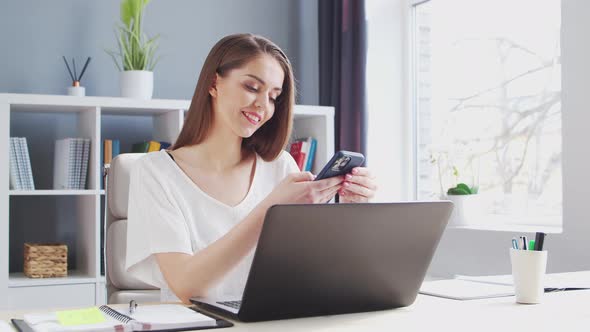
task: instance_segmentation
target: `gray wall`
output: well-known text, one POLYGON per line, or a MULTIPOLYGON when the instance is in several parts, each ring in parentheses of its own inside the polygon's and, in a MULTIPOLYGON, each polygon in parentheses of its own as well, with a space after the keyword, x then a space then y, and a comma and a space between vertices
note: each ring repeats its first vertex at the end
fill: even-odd
MULTIPOLYGON (((154 0, 147 6, 144 21, 145 30, 148 35, 161 34, 159 54, 163 55, 155 69, 154 98, 179 99, 191 99, 200 69, 210 49, 221 38, 230 33, 249 32, 262 35, 272 40, 285 51, 293 63, 299 91, 298 104, 318 104, 318 83, 317 0, 154 0)), ((71 80, 61 57, 76 57, 78 64, 91 55, 92 60, 82 80, 87 96, 119 96, 119 81, 117 68, 104 49, 116 49, 114 27, 119 19, 119 1, 111 0, 0 0, 0 93, 64 94, 71 80)), ((47 197, 16 197, 11 200, 11 219, 24 221, 10 224, 10 272, 22 271, 22 242, 65 242, 71 249, 76 247, 76 198, 47 197), (33 211, 28 208, 32 199, 39 208, 33 211)), ((52 144, 47 143, 68 136, 76 136, 76 118, 69 115, 15 114, 11 117, 11 136, 27 136, 36 187, 40 189, 51 189, 53 158, 52 144)), ((116 138, 122 141, 122 152, 128 152, 123 145, 149 139, 153 124, 150 118, 103 116, 101 130, 102 138, 116 138)), ((69 258, 71 268, 76 268, 75 250, 71 250, 69 258)))
MULTIPOLYGON (((590 116, 588 109, 588 89, 590 83, 590 22, 587 17, 590 12, 590 0, 563 0, 562 6, 561 54, 562 58, 562 115, 563 139, 563 234, 550 234, 545 241, 545 246, 548 251, 548 271, 553 272, 590 270, 590 211, 588 201, 590 197, 590 177, 589 168, 590 160, 587 143, 590 138, 588 127, 590 116)), ((448 230, 440 245, 431 268, 431 273, 437 275, 470 274, 474 275, 510 273, 510 265, 508 251, 511 237, 518 235, 504 232, 494 232, 459 230, 448 230)))
MULTIPOLYGON (((225 35, 240 32, 249 32, 263 35, 274 41, 287 53, 294 65, 300 88, 299 104, 317 104, 317 0, 217 0, 213 1, 195 0, 153 0, 147 7, 144 20, 145 32, 151 36, 157 34, 161 36, 159 54, 163 55, 155 69, 154 98, 191 99, 200 69, 208 52, 215 42, 225 35)), ((104 50, 116 48, 114 28, 119 19, 119 1, 111 0, 94 1, 66 0, 2 0, 0 7, 0 92, 52 94, 65 94, 65 89, 71 82, 61 56, 76 57, 80 63, 89 55, 93 58, 82 80, 88 96, 119 96, 118 72, 110 57, 104 50)))

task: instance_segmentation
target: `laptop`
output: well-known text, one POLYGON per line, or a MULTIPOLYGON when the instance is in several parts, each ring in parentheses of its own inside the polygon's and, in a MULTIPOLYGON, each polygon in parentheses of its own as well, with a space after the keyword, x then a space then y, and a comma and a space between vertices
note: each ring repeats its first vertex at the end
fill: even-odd
POLYGON ((422 202, 340 204, 276 205, 268 209, 242 298, 236 299, 192 298, 191 302, 206 310, 212 311, 241 321, 248 322, 382 310, 407 306, 414 302, 453 207, 450 201, 422 202))

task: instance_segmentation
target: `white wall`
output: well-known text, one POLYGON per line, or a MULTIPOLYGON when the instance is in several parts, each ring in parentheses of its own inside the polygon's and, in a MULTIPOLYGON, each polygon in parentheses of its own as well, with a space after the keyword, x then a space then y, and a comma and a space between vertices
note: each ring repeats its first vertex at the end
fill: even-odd
MULTIPOLYGON (((548 272, 590 270, 590 150, 587 143, 590 138, 588 127, 590 123, 590 46, 590 0, 562 0, 562 30, 561 34, 562 74, 563 182, 563 234, 549 235, 546 239, 546 248, 549 252, 548 265, 548 272)), ((517 234, 506 232, 473 231, 465 230, 447 230, 440 245, 430 270, 431 275, 474 274, 487 274, 510 273, 508 250, 511 238, 517 234)))

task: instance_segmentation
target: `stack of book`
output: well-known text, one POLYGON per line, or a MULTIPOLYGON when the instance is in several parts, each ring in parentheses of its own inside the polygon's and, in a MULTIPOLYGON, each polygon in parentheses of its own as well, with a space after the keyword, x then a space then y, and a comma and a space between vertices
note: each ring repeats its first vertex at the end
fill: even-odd
POLYGON ((58 190, 63 189, 85 189, 86 187, 91 140, 84 138, 67 138, 55 141, 54 164, 54 177, 53 188, 58 190))
POLYGON ((27 142, 26 137, 10 137, 10 180, 9 184, 11 189, 18 190, 35 190, 27 142))
POLYGON ((132 148, 132 152, 135 153, 146 153, 150 152, 159 151, 163 149, 167 149, 171 144, 167 142, 162 142, 151 140, 152 141, 141 142, 133 144, 132 148))
POLYGON ((289 151, 292 156, 296 162, 298 166, 301 171, 311 171, 312 169, 317 144, 317 140, 312 137, 308 137, 295 140, 290 146, 289 151))

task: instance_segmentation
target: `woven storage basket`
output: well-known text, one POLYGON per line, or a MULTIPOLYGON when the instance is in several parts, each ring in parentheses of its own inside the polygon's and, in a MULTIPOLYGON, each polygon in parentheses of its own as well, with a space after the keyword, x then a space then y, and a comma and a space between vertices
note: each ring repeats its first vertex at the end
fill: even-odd
POLYGON ((29 277, 34 278, 59 277, 67 277, 67 245, 63 244, 46 244, 24 243, 24 274, 29 277))

